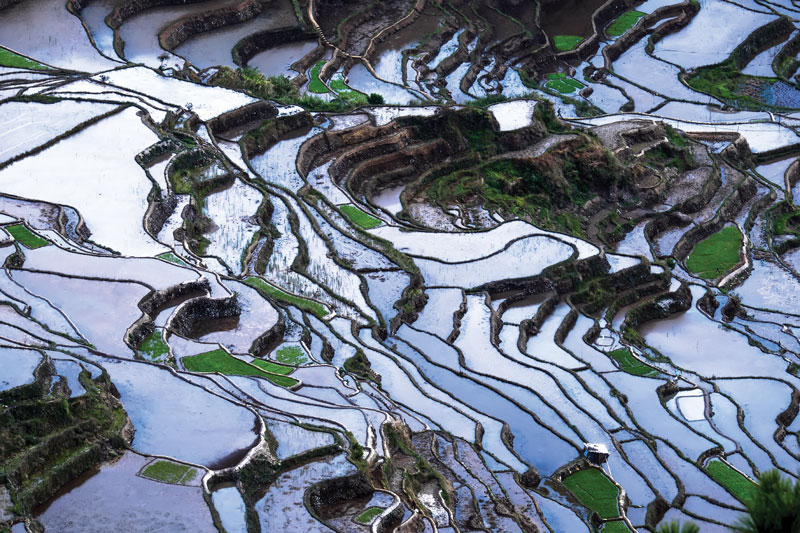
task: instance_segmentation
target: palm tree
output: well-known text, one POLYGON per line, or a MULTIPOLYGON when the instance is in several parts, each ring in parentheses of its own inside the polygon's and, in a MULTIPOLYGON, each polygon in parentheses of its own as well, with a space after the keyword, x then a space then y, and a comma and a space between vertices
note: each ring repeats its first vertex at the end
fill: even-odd
POLYGON ((690 522, 682 524, 678 521, 673 521, 663 525, 659 528, 658 533, 700 533, 700 528, 695 524, 690 522))
POLYGON ((749 515, 741 518, 735 529, 743 533, 800 533, 800 481, 795 482, 783 477, 778 470, 770 470, 760 475, 758 488, 754 491, 752 499, 745 503, 749 515))

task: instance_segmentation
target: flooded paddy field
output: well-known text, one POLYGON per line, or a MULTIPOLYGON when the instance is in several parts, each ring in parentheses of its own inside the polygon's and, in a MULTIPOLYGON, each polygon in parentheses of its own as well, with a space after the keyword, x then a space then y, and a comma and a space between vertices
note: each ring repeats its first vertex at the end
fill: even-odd
POLYGON ((797 80, 800 16, 791 2, 709 0, 626 2, 377 2, 26 0, 0 3, 0 444, 0 531, 229 531, 655 532, 674 519, 698 524, 703 532, 732 530, 768 470, 795 481, 800 463, 800 215, 794 194, 800 181, 797 80))

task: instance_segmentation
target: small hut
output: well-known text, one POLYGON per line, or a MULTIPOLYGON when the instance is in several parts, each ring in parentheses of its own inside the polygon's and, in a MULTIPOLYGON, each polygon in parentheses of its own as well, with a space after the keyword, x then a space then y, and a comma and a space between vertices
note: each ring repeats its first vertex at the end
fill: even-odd
POLYGON ((584 443, 584 456, 592 463, 599 466, 607 462, 609 455, 606 445, 601 443, 584 443))

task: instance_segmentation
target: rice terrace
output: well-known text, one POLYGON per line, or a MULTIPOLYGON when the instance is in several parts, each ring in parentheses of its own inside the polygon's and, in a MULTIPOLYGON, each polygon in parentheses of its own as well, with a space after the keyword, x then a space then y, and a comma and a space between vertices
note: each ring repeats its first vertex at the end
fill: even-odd
POLYGON ((0 459, 0 533, 93 532, 633 533, 800 532, 800 0, 0 0, 0 459))

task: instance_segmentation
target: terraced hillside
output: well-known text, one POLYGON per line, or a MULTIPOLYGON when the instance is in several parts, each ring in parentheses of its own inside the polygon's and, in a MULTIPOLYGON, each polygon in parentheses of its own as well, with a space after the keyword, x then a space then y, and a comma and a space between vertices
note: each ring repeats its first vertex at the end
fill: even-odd
POLYGON ((0 532, 95 531, 656 532, 673 521, 696 523, 705 532, 728 531, 746 511, 763 473, 774 469, 794 481, 800 465, 800 310, 800 99, 800 6, 789 0, 406 1, 258 0, 0 0, 0 383, 0 532))

